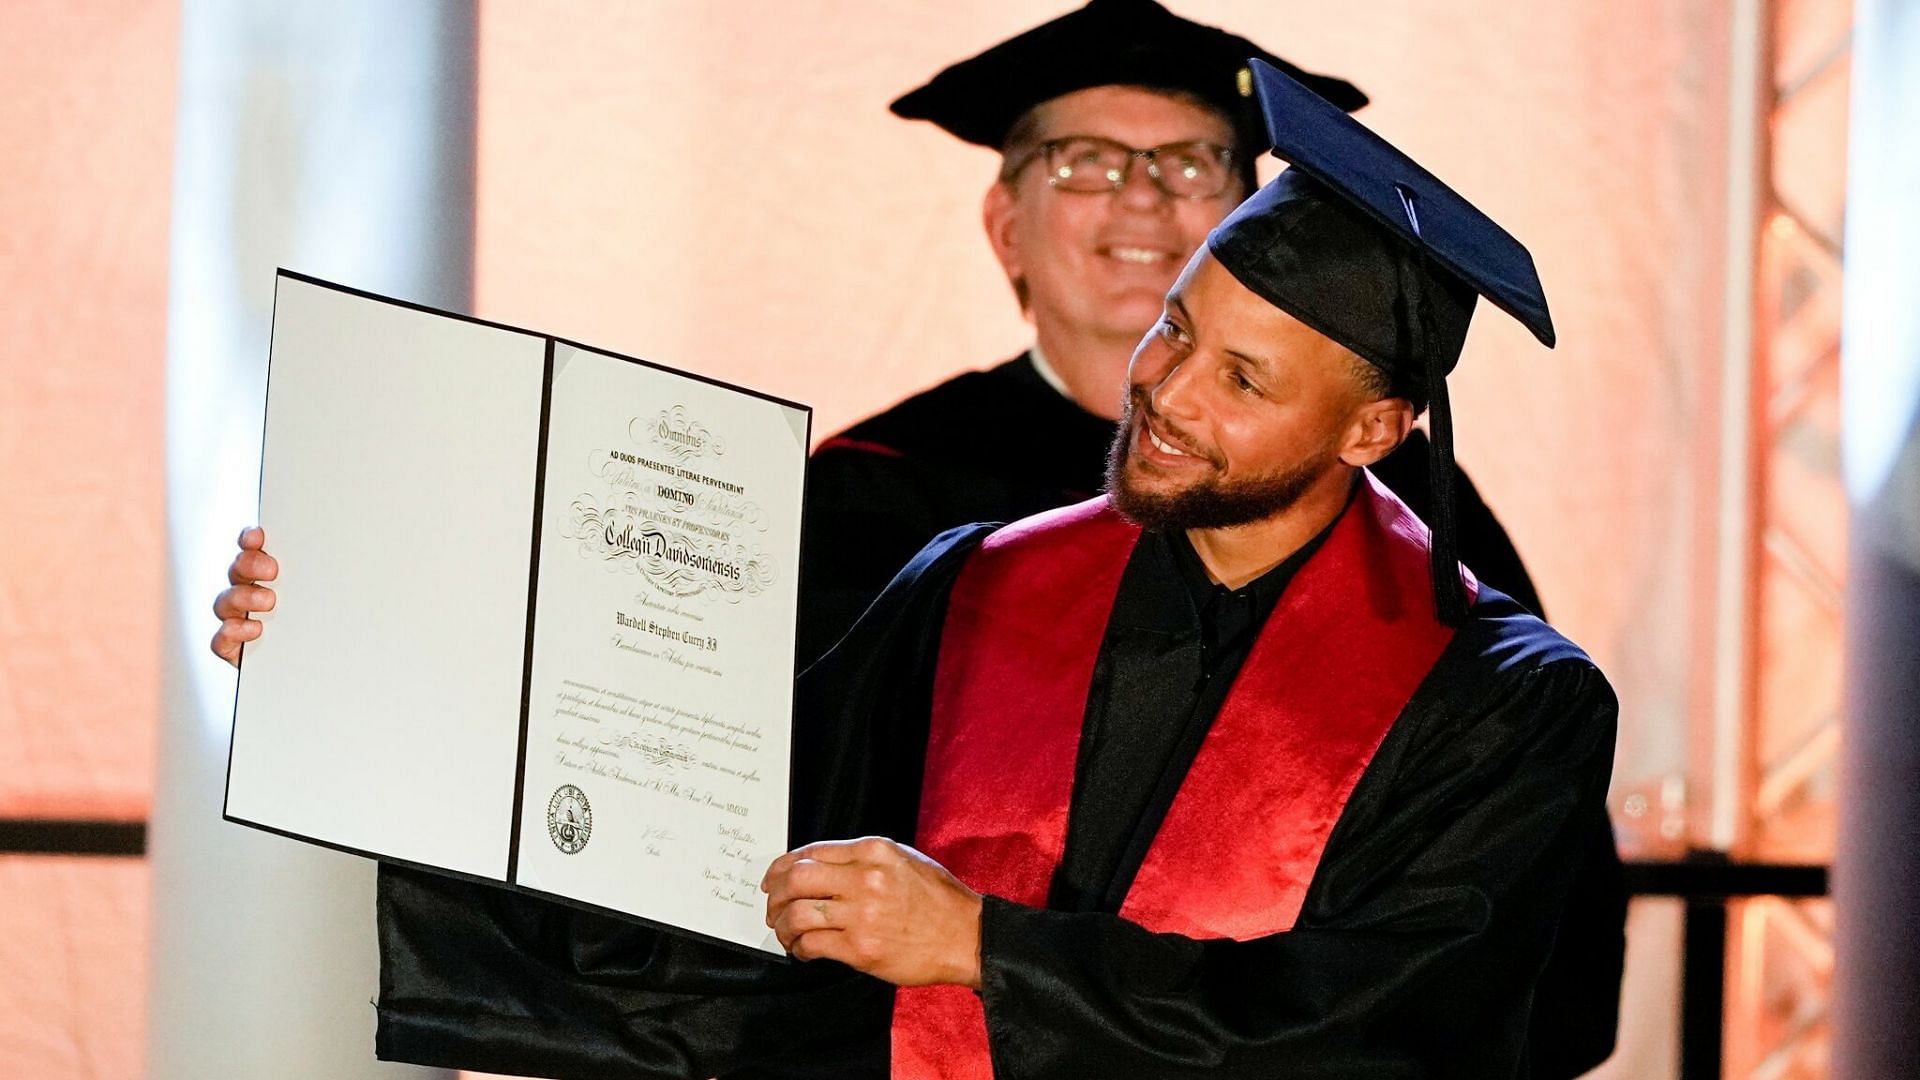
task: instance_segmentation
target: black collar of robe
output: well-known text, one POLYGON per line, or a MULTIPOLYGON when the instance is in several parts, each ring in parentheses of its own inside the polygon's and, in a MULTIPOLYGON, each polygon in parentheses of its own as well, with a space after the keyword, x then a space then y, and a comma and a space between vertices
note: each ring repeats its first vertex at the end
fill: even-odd
POLYGON ((1221 663, 1230 661, 1236 669, 1297 571, 1321 546, 1351 503, 1360 479, 1357 473, 1349 487, 1348 502, 1334 519, 1302 547, 1256 579, 1234 590, 1214 581, 1187 535, 1168 536, 1167 545, 1198 620, 1205 670, 1211 675, 1221 663))

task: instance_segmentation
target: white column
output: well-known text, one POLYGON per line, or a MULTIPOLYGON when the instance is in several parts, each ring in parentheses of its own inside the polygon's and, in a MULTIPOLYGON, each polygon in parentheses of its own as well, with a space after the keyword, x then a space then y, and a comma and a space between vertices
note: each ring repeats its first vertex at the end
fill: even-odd
POLYGON ((1754 461, 1755 309, 1759 235, 1767 186, 1771 40, 1767 28, 1773 9, 1769 0, 1734 0, 1732 7, 1728 99, 1728 164, 1725 213, 1726 247, 1720 391, 1713 643, 1712 726, 1704 772, 1709 781, 1704 819, 1697 817, 1689 842, 1722 852, 1734 850, 1747 834, 1753 693, 1756 525, 1754 461))
MULTIPOLYGON (((274 268, 283 266, 439 306, 464 309, 471 290, 475 17, 471 4, 364 0, 319 4, 288 0, 187 0, 183 5, 169 307, 168 438, 170 577, 166 711, 150 836, 154 894, 147 1074, 157 1080, 351 1078, 445 1075, 373 1060, 371 1000, 377 991, 371 863, 225 823, 220 820, 234 674, 204 648, 215 625, 207 606, 223 584, 235 533, 256 514, 258 455, 274 268)), ((396 550, 408 550, 415 538, 397 535, 396 550)))

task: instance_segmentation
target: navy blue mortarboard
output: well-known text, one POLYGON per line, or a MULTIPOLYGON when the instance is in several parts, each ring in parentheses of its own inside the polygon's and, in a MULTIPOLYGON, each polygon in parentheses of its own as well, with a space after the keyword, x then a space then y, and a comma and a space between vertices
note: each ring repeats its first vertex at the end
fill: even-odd
POLYGON ((1455 622, 1464 614, 1464 594, 1454 567, 1452 438, 1445 377, 1458 361, 1477 296, 1484 296, 1520 321, 1550 348, 1556 338, 1532 257, 1511 235, 1401 151, 1284 73, 1256 59, 1250 63, 1274 154, 1291 166, 1232 212, 1208 237, 1208 250, 1237 280, 1269 302, 1388 373, 1399 392, 1431 403, 1435 599, 1442 617, 1455 622))
POLYGON ((1036 105, 1071 92, 1104 85, 1131 85, 1190 93, 1220 111, 1234 124, 1241 161, 1250 163, 1268 145, 1252 97, 1247 59, 1252 56, 1286 72, 1341 111, 1357 109, 1369 100, 1360 90, 1343 80, 1304 71, 1242 37, 1177 16, 1152 0, 1091 0, 1086 5, 944 69, 929 82, 892 102, 891 111, 904 118, 929 120, 964 141, 1000 150, 1016 121, 1036 105))

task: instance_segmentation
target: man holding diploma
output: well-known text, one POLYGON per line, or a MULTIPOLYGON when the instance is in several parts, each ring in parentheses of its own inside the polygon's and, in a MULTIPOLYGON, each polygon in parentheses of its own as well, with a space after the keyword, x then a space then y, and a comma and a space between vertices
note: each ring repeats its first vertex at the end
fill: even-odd
MULTIPOLYGON (((1446 383, 1481 295, 1552 343, 1551 320, 1525 248, 1414 162, 1274 69, 1254 64, 1271 136, 1292 167, 1229 215, 1188 265, 1133 359, 1105 497, 994 530, 955 529, 925 549, 797 692, 794 831, 810 839, 767 869, 767 921, 795 957, 839 962, 781 967, 430 875, 383 872, 380 1052, 407 1060, 540 1075, 1014 1077, 1525 1077, 1531 1002, 1583 844, 1604 812, 1616 707, 1605 678, 1575 646, 1457 565, 1442 489, 1434 534, 1367 473, 1431 404, 1437 454, 1450 466, 1446 383)), ((232 659, 274 568, 254 534, 236 562, 214 650, 232 659)))

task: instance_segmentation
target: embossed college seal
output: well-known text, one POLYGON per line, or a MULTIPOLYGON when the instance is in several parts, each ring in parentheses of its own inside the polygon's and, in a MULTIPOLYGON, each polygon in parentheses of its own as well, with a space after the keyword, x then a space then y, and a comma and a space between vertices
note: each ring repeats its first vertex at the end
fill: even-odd
POLYGON ((550 836, 557 848, 567 854, 575 854, 585 847, 590 837, 592 826, 591 807, 585 794, 576 786, 568 784, 558 788, 550 798, 547 810, 547 820, 550 836))

